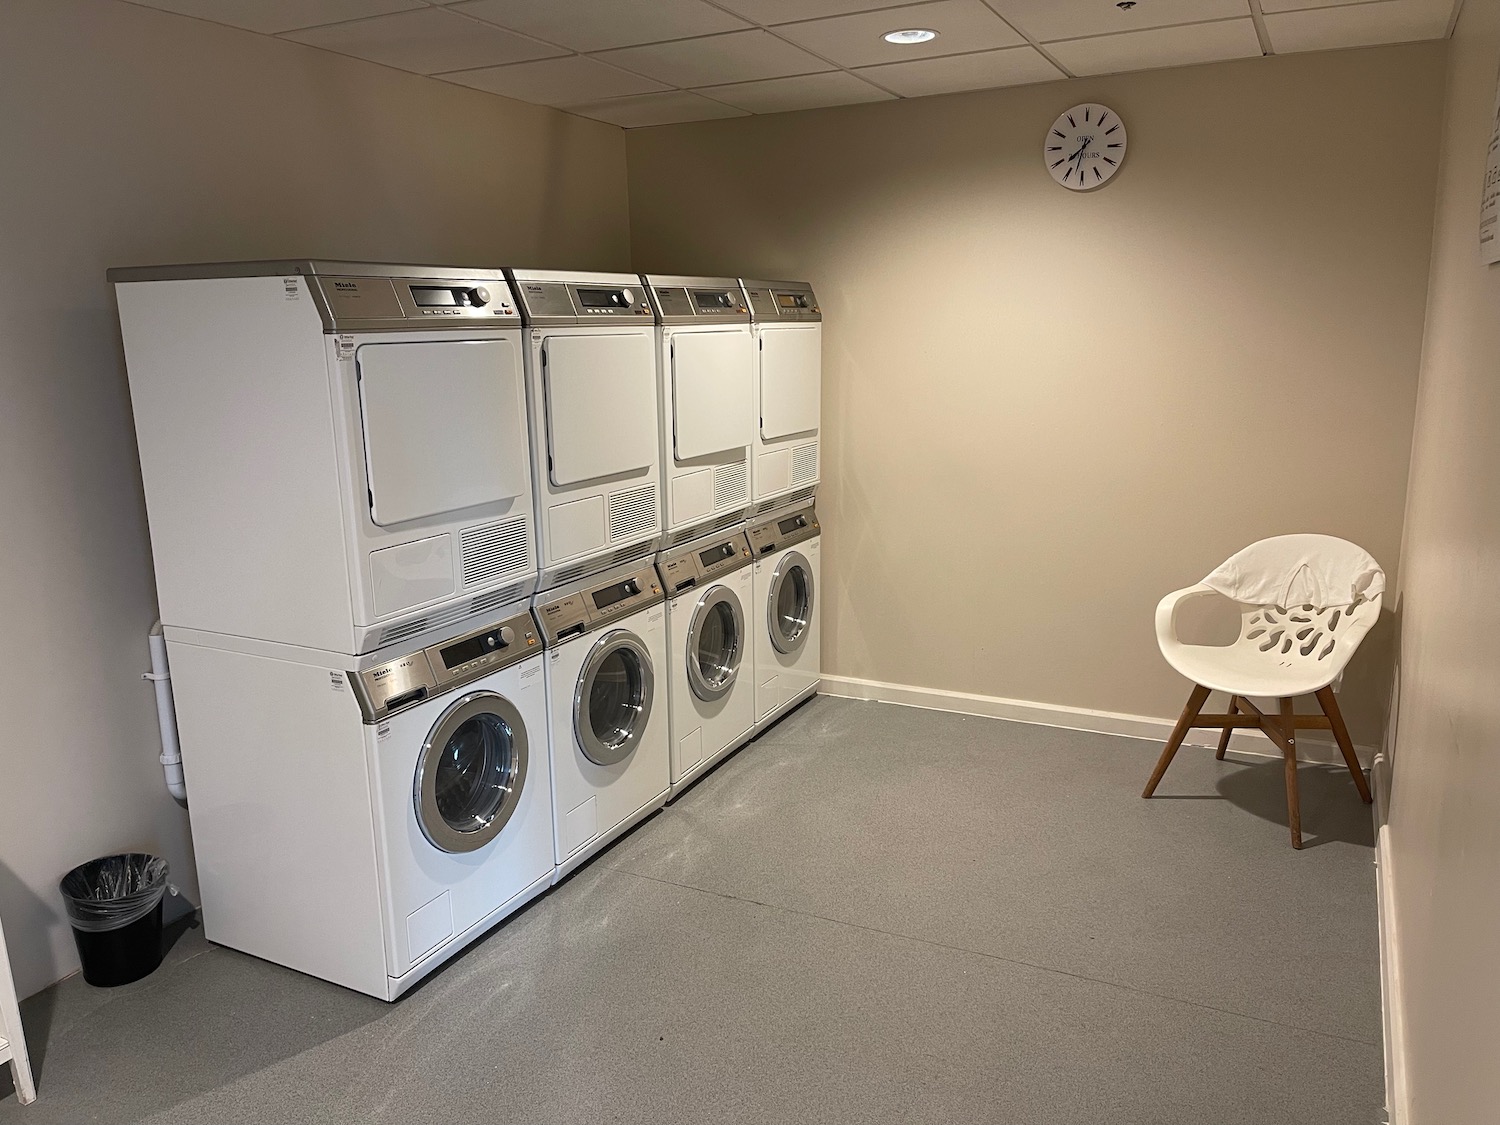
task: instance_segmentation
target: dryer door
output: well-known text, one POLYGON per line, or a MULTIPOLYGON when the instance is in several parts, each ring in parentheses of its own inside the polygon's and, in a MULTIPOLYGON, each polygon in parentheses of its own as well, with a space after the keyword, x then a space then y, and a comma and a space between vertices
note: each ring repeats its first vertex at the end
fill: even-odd
POLYGON ((555 485, 564 486, 646 469, 656 462, 658 455, 655 345, 650 331, 617 334, 549 336, 541 344, 550 478, 555 485))
POLYGON ((608 632, 596 642, 583 664, 575 693, 574 724, 576 741, 586 758, 597 765, 608 766, 624 761, 634 751, 644 735, 654 701, 654 669, 644 641, 629 630, 619 629, 608 632))
POLYGON ((515 812, 526 780, 529 744, 524 721, 514 703, 493 692, 474 692, 459 699, 444 712, 422 748, 415 775, 414 798, 417 821, 428 841, 447 853, 475 852, 498 836, 515 812))
POLYGON ((674 334, 671 344, 671 391, 673 398, 673 453, 681 461, 748 446, 753 439, 753 344, 748 328, 716 331, 691 331, 674 334))
POLYGON ((773 440, 794 434, 818 430, 820 425, 821 367, 821 324, 767 327, 760 332, 760 397, 761 437, 766 440, 773 440))
POLYGON ((363 344, 356 354, 371 519, 378 525, 387 526, 512 498, 524 493, 530 472, 524 428, 525 400, 517 347, 510 339, 363 344))
POLYGON ((790 550, 785 553, 773 572, 767 598, 768 632, 774 647, 782 654, 791 655, 801 650, 806 641, 815 605, 815 586, 811 565, 801 552, 790 550))
POLYGON ((733 589, 719 584, 710 588, 698 600, 689 623, 685 656, 690 687, 698 698, 711 702, 726 695, 736 680, 744 650, 745 626, 742 604, 733 589))

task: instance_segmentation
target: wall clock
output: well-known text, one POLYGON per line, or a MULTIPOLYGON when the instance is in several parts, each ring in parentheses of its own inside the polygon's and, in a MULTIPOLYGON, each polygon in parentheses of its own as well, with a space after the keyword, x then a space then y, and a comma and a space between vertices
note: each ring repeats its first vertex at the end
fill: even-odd
POLYGON ((1044 145, 1044 160, 1051 176, 1059 184, 1072 190, 1085 191, 1100 187, 1114 176, 1123 162, 1126 150, 1126 130, 1122 119, 1112 110, 1096 103, 1085 103, 1070 108, 1060 115, 1049 130, 1044 145))

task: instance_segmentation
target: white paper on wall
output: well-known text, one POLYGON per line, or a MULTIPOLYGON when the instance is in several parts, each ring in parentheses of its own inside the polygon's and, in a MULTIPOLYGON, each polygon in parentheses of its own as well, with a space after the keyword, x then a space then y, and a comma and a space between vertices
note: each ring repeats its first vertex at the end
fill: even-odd
POLYGON ((1496 97, 1481 200, 1479 231, 1481 258, 1486 265, 1500 261, 1500 81, 1497 81, 1496 97))

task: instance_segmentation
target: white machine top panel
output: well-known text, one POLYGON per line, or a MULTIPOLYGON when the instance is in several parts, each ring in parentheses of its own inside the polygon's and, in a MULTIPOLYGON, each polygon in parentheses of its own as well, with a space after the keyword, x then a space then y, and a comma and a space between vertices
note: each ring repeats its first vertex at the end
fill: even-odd
POLYGON ((110 269, 108 280, 118 283, 266 276, 302 277, 315 300, 327 333, 402 330, 467 330, 481 325, 486 328, 515 327, 521 323, 520 310, 502 270, 301 260, 292 260, 110 269))

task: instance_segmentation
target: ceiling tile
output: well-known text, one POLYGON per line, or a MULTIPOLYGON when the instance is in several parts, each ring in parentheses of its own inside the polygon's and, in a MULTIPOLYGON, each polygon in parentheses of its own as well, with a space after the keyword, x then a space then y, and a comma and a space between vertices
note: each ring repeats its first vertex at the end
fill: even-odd
POLYGON ((1238 58, 1259 57, 1262 53, 1253 22, 1248 18, 1204 24, 1195 24, 1052 43, 1048 48, 1060 64, 1079 76, 1084 76, 1194 64, 1238 58))
POLYGON ((451 73, 441 76, 448 81, 523 101, 545 105, 560 106, 662 90, 666 88, 662 83, 623 71, 593 59, 576 55, 451 73))
MULTIPOLYGON (((1339 7, 1362 3, 1379 3, 1383 0, 1261 0, 1262 13, 1282 12, 1316 8, 1339 7)), ((1451 5, 1448 0, 1442 0, 1442 3, 1451 5)))
POLYGON ((1187 23, 1250 16, 1248 0, 1140 0, 1133 9, 1123 10, 1112 0, 987 0, 990 6, 1025 33, 1040 42, 1093 36, 1187 23))
POLYGON ((423 7, 423 0, 131 0, 140 5, 191 16, 256 32, 270 34, 423 7))
POLYGON ((861 68, 857 73, 904 97, 916 97, 1056 80, 1067 77, 1033 47, 1022 46, 972 54, 912 61, 861 68))
POLYGON ((454 5, 454 9, 517 31, 584 52, 745 29, 747 23, 700 0, 638 0, 634 3, 611 0, 472 0, 454 5))
POLYGON ((889 0, 716 0, 719 4, 755 22, 767 25, 865 11, 890 5, 889 0))
POLYGON ((745 111, 716 102, 687 91, 673 91, 612 99, 567 107, 569 112, 627 128, 633 128, 719 118, 749 116, 745 111))
POLYGON ((771 113, 884 100, 891 100, 891 95, 846 72, 835 72, 784 78, 714 87, 704 92, 716 99, 754 113, 771 113))
POLYGON ((424 9, 290 33, 288 39, 418 73, 427 74, 494 65, 562 54, 561 50, 439 8, 424 9))
POLYGON ((934 2, 778 26, 777 33, 843 66, 862 66, 1020 45, 1026 41, 979 0, 940 0, 934 2), (936 39, 923 44, 899 45, 886 42, 882 35, 893 30, 912 27, 933 29, 939 33, 936 39))
POLYGON ((705 86, 825 71, 834 69, 819 59, 761 30, 748 30, 710 37, 626 48, 600 54, 599 58, 675 86, 705 86))
POLYGON ((1441 38, 1445 35, 1451 11, 1447 0, 1382 0, 1376 2, 1265 15, 1266 28, 1274 50, 1285 53, 1441 38))

